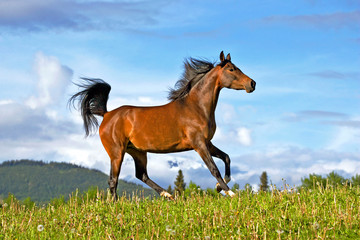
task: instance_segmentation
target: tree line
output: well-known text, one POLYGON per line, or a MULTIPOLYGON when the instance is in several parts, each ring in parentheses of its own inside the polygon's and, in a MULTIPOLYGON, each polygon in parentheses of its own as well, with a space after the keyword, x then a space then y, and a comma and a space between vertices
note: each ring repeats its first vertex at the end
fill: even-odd
MULTIPOLYGON (((301 188, 306 189, 315 189, 321 187, 321 188, 338 187, 345 185, 356 187, 360 186, 360 173, 347 179, 342 176, 334 171, 332 171, 324 177, 318 174, 311 174, 307 177, 301 178, 301 185, 296 187, 299 189, 301 188)), ((177 195, 186 194, 190 192, 203 190, 191 180, 187 187, 184 180, 184 176, 182 170, 179 170, 175 181, 174 182, 174 189, 170 184, 167 190, 169 193, 177 195)), ((266 171, 263 171, 259 178, 259 191, 267 191, 271 190, 269 184, 268 176, 266 171)), ((240 190, 240 187, 238 183, 234 183, 231 189, 234 191, 240 190)), ((253 190, 252 185, 248 183, 244 185, 244 190, 253 190)), ((216 189, 206 189, 207 193, 216 194, 216 189)))

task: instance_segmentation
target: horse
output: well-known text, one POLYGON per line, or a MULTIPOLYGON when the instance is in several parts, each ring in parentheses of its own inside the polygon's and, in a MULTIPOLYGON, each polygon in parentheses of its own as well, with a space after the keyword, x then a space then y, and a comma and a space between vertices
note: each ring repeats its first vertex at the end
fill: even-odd
POLYGON ((245 74, 231 62, 230 53, 225 57, 223 50, 220 54, 220 63, 216 64, 202 59, 189 58, 184 61, 184 72, 181 78, 176 83, 174 88, 170 90, 168 98, 170 100, 167 104, 159 106, 150 106, 142 107, 125 105, 111 111, 107 111, 107 103, 111 86, 101 79, 91 78, 82 78, 82 83, 74 83, 82 90, 72 96, 68 102, 74 107, 76 100, 83 120, 86 137, 99 128, 99 134, 102 144, 110 158, 111 166, 110 175, 108 183, 112 196, 116 201, 118 178, 125 153, 129 154, 134 160, 136 177, 153 189, 161 196, 173 200, 173 196, 149 178, 147 171, 147 153, 168 153, 195 150, 200 156, 217 181, 216 188, 218 192, 222 190, 231 197, 235 196, 227 184, 230 180, 230 159, 228 155, 215 146, 211 141, 216 131, 215 113, 220 91, 224 88, 239 90, 245 90, 248 94, 255 90, 256 82, 245 74), (220 158, 225 163, 225 175, 223 179, 212 157, 220 158), (104 117, 100 126, 96 116, 104 117))

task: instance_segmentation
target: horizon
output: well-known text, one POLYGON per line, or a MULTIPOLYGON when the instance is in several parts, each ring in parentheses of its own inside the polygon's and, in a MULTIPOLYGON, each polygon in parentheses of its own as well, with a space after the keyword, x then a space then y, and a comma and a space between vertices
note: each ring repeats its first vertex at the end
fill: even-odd
MULTIPOLYGON (((40 160, 20 159, 18 160, 9 160, 1 162, 0 166, 11 167, 20 164, 25 164, 30 163, 30 165, 42 165, 40 166, 56 164, 57 165, 66 164, 64 165, 69 165, 74 168, 79 168, 91 171, 102 173, 109 177, 109 175, 97 169, 84 166, 78 165, 74 163, 64 162, 58 162, 54 161, 46 162, 40 160)), ((303 180, 307 180, 311 179, 311 175, 317 175, 319 174, 313 173, 301 178, 301 184, 299 185, 290 186, 286 183, 286 179, 281 180, 283 185, 279 186, 268 181, 267 183, 270 190, 271 191, 275 189, 282 190, 288 189, 290 190, 294 188, 299 188, 303 186, 303 180)), ((250 185, 252 191, 257 192, 261 189, 259 187, 261 184, 261 176, 259 176, 259 184, 252 185, 249 183, 245 183, 244 187, 239 185, 239 189, 246 190, 247 185, 250 185)), ((120 179, 128 183, 133 183, 139 186, 142 186, 146 188, 151 189, 150 187, 138 180, 138 182, 130 182, 124 179, 120 179)), ((188 182, 184 181, 185 184, 185 188, 188 188, 190 184, 198 185, 194 180, 190 179, 188 182)), ((353 176, 348 177, 350 178, 344 178, 342 175, 338 175, 345 181, 353 181, 351 177, 359 177, 360 174, 356 174, 353 176)), ((333 171, 325 175, 320 175, 322 178, 327 179, 331 173, 338 174, 334 171, 333 171)), ((168 187, 175 188, 175 182, 171 182, 168 187)), ((179 173, 180 169, 179 168, 176 177, 178 177, 179 173)), ((122 190, 121 188, 117 189, 121 192, 122 190)), ((237 184, 239 183, 234 182, 233 185, 237 184)), ((270 177, 266 174, 267 179, 270 177)), ((201 188, 202 190, 206 190, 205 188, 201 188)), ((323 180, 319 179, 320 183, 323 180)), ((210 189, 214 189, 211 186, 210 189)), ((265 170, 262 174, 266 172, 265 170)), ((0 199, 1 201, 1 194, 0 199)))
MULTIPOLYGON (((360 72, 358 68, 360 64, 360 2, 352 0, 338 1, 334 0, 326 1, 298 0, 294 2, 262 1, 228 1, 224 3, 210 0, 206 5, 200 1, 109 1, 27 0, 0 2, 0 73, 0 113, 0 163, 12 159, 40 159, 44 161, 65 162, 100 170, 108 175, 110 168, 110 160, 101 144, 98 134, 85 139, 79 111, 69 111, 66 100, 79 89, 71 83, 85 76, 103 79, 112 86, 107 106, 109 110, 125 105, 153 106, 167 103, 167 90, 175 84, 183 72, 183 60, 189 57, 218 61, 220 52, 230 53, 234 64, 257 83, 255 91, 250 94, 225 88, 221 91, 216 111, 217 130, 213 139, 215 145, 230 156, 232 177, 229 188, 236 182, 242 187, 247 183, 258 185, 261 172, 266 171, 270 180, 277 185, 281 185, 284 178, 289 185, 298 185, 303 177, 313 173, 324 175, 334 171, 347 178, 360 173, 360 72)), ((192 180, 203 188, 215 187, 216 181, 199 156, 194 151, 170 154, 148 154, 148 175, 164 189, 175 181, 178 169, 182 169, 186 183, 192 180)), ((134 161, 126 154, 119 179, 145 185, 135 178, 134 161)), ((213 158, 223 176, 224 164, 220 159, 213 158)))

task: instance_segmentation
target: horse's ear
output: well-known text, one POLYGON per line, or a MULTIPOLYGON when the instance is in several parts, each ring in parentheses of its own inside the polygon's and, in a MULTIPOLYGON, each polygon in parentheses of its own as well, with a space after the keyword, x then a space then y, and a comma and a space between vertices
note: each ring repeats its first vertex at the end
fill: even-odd
POLYGON ((231 61, 231 58, 230 53, 229 53, 226 58, 226 60, 231 61))
POLYGON ((220 56, 220 60, 222 63, 225 59, 225 57, 223 51, 221 51, 220 56))

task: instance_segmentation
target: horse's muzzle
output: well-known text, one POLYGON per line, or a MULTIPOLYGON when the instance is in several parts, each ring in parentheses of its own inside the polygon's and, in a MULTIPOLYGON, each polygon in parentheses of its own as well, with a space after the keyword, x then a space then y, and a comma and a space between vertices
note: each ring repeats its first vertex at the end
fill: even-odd
POLYGON ((253 92, 254 90, 255 92, 256 82, 253 80, 251 80, 249 88, 246 88, 246 92, 249 93, 253 92))
POLYGON ((251 87, 253 88, 253 92, 255 89, 256 83, 253 79, 251 82, 251 87))

